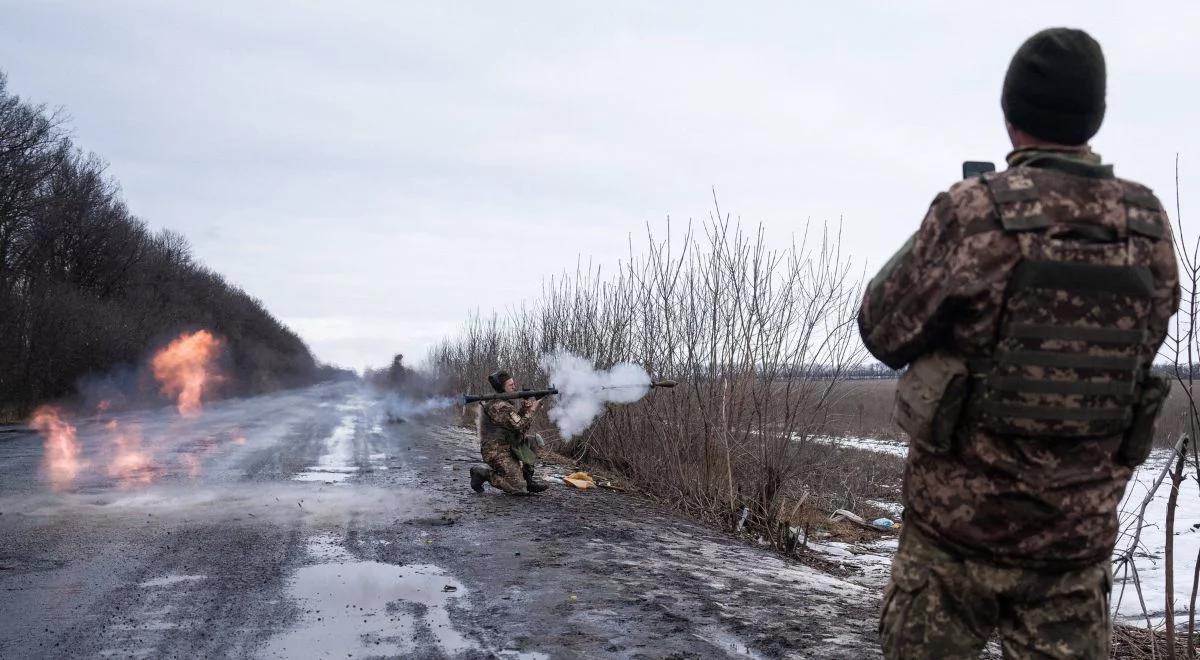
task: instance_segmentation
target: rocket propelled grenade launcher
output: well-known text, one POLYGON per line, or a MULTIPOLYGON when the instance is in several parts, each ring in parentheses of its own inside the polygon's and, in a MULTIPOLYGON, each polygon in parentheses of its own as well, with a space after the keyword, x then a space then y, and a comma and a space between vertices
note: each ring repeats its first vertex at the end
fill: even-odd
MULTIPOLYGON (((511 400, 532 398, 539 399, 560 393, 556 388, 551 387, 544 389, 533 389, 491 394, 475 395, 467 394, 463 395, 464 404, 497 400, 511 400)), ((674 388, 678 383, 673 380, 661 380, 651 382, 648 387, 674 388)), ((645 387, 643 384, 609 386, 600 389, 608 389, 645 387)))
POLYGON ((558 394, 558 390, 552 387, 545 389, 536 389, 520 390, 513 392, 496 393, 492 394, 474 395, 468 394, 464 395, 464 403, 468 404, 479 402, 497 400, 510 400, 531 398, 540 399, 549 396, 558 394))

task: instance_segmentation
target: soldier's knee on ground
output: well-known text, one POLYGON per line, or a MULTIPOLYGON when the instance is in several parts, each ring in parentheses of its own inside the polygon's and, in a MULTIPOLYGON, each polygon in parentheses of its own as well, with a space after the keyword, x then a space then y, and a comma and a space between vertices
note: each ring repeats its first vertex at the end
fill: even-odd
POLYGON ((491 485, 509 494, 520 495, 525 495, 529 494, 527 483, 519 468, 515 465, 502 464, 492 467, 490 478, 491 485))
POLYGON ((508 446, 503 443, 488 442, 481 446, 482 457, 492 470, 488 481, 492 486, 510 494, 529 494, 521 467, 521 463, 514 459, 508 446))

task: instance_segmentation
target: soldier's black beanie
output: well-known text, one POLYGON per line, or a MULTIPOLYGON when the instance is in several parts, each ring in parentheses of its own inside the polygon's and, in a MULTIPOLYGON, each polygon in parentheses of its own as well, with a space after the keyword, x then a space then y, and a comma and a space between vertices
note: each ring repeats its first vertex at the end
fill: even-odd
POLYGON ((505 384, 511 377, 509 373, 503 370, 499 370, 488 376, 489 383, 497 393, 503 393, 505 384))
POLYGON ((1017 51, 1011 62, 1004 82, 1001 103, 1005 117, 1012 125, 1042 140, 1065 145, 1083 145, 1099 130, 1105 113, 1106 71, 1104 57, 1099 44, 1084 31, 1066 28, 1050 28, 1042 31, 1029 38, 1017 51))

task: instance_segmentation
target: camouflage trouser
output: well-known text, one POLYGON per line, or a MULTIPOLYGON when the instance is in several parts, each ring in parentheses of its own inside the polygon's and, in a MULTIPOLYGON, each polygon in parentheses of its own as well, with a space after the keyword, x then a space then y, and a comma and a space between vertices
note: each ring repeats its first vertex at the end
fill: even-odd
POLYGON ((935 545, 909 525, 904 529, 884 599, 879 629, 885 657, 889 659, 976 658, 994 631, 999 633, 1005 659, 1109 658, 1111 628, 1109 597, 1111 586, 1111 565, 1107 561, 1084 568, 1056 573, 1010 568, 959 558, 935 545))
POLYGON ((527 484, 523 470, 523 463, 514 456, 508 443, 485 441, 480 444, 482 457, 492 470, 489 482, 492 486, 510 494, 528 494, 527 484))

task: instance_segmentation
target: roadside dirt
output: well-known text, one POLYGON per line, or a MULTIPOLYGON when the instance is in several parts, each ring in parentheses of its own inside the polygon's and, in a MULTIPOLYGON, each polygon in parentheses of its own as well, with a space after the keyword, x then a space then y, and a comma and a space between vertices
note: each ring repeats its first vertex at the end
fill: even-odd
MULTIPOLYGON (((877 656, 876 628, 880 575, 854 580, 835 576, 706 528, 635 496, 599 488, 580 491, 557 483, 544 494, 526 498, 510 497, 489 488, 480 496, 468 490, 466 470, 477 461, 476 439, 467 429, 424 423, 416 436, 430 439, 421 449, 441 460, 445 469, 421 471, 434 476, 415 486, 428 490, 438 512, 429 519, 400 524, 426 527, 428 560, 460 579, 470 593, 455 607, 452 618, 480 642, 479 651, 545 653, 553 657, 729 657, 864 658, 877 656)), ((377 561, 412 563, 411 548, 363 543, 377 561)), ((380 482, 413 487, 401 472, 391 470, 370 476, 380 482)), ((562 466, 548 465, 540 469, 541 476, 565 471, 562 466)))

